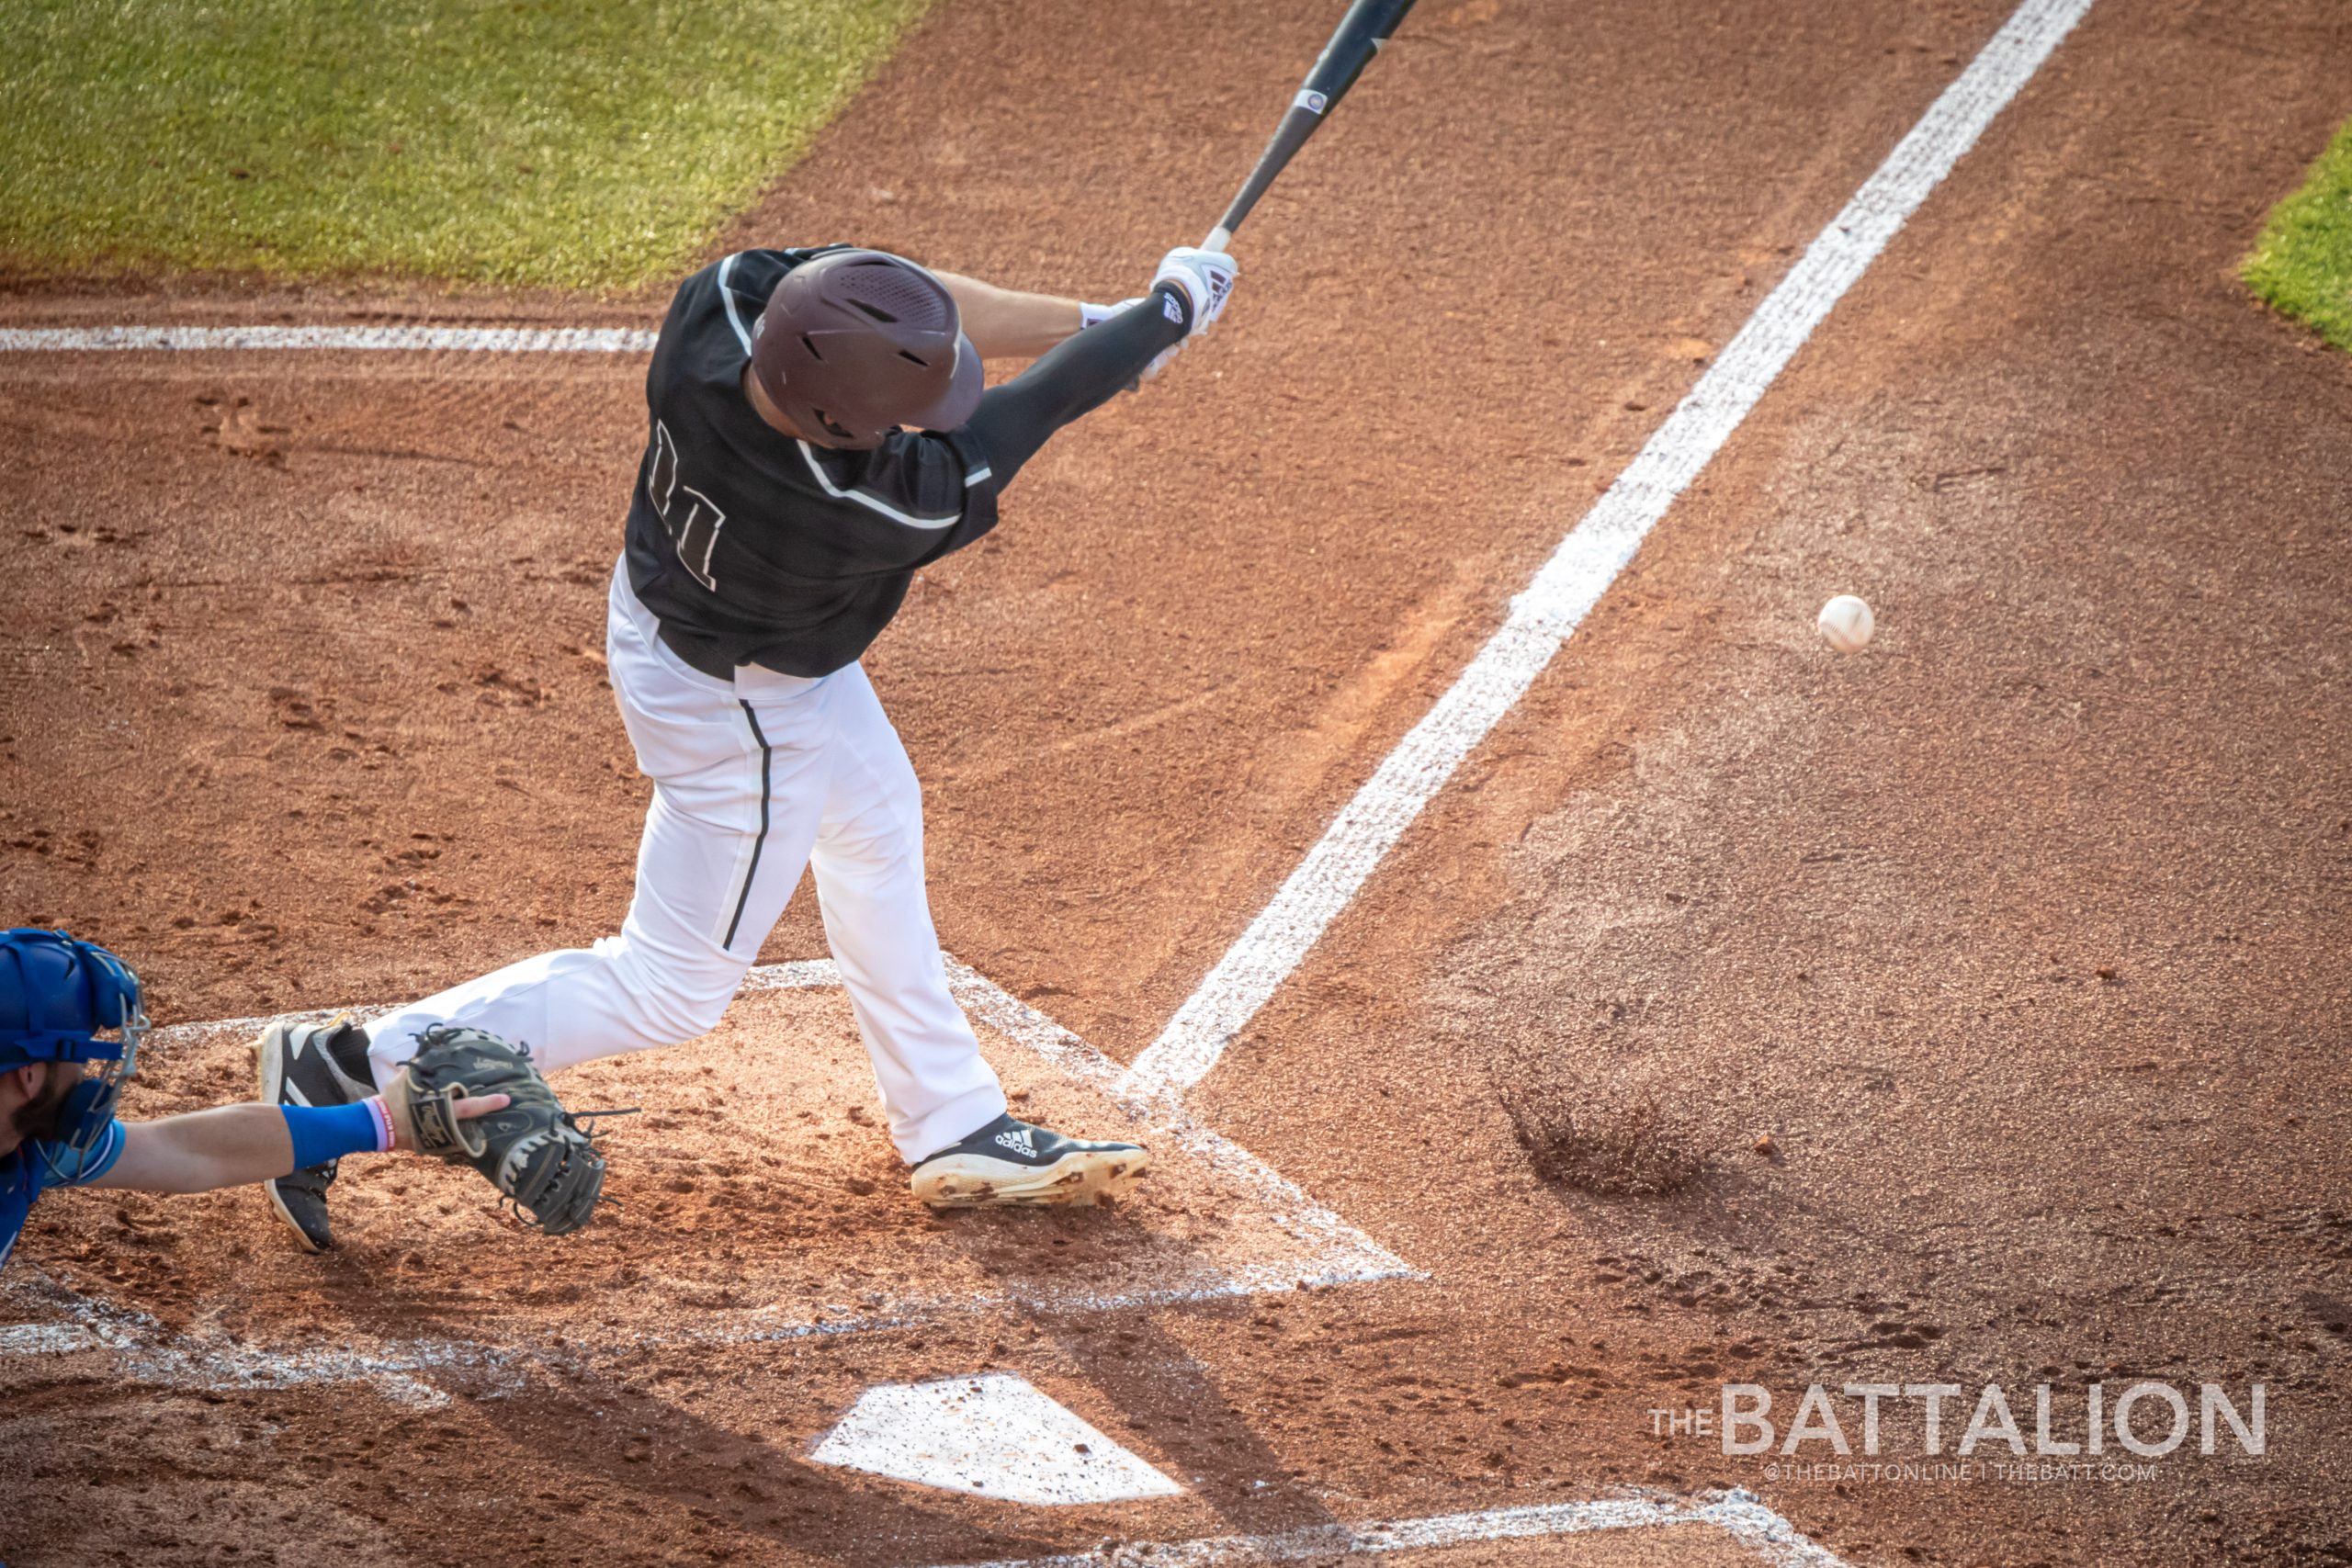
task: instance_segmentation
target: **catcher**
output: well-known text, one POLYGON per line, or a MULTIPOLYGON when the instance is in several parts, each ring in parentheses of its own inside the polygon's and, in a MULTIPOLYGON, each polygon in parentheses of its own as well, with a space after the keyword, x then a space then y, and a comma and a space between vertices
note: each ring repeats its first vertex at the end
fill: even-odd
POLYGON ((54 1188, 88 1187, 185 1194, 259 1182, 360 1151, 413 1148, 488 1167, 493 1148, 519 1172, 511 1193, 554 1231, 583 1222, 595 1201, 603 1168, 580 1134, 544 1111, 553 1100, 520 1055, 494 1041, 450 1041, 421 1048, 416 1065, 385 1091, 332 1109, 243 1103, 140 1122, 123 1122, 114 1112, 149 1027, 137 976, 109 951, 59 931, 21 929, 0 934, 0 1264, 6 1263, 40 1195, 54 1188), (492 1092, 454 1093, 460 1081, 492 1092))

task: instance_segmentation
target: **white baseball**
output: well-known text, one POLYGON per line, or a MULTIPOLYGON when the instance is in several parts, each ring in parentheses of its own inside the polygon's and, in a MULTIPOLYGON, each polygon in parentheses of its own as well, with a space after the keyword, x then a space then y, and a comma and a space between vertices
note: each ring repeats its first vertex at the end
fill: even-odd
POLYGON ((1832 649, 1842 654, 1857 653, 1870 642, 1874 629, 1874 616, 1867 602, 1855 595, 1842 594, 1829 600, 1819 612, 1816 624, 1819 633, 1832 649))

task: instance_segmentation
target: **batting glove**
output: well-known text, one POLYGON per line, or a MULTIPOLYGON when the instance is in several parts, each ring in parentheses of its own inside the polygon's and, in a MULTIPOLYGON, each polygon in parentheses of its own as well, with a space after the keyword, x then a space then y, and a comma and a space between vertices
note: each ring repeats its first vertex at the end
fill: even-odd
POLYGON ((1187 336, 1205 333, 1220 316, 1230 296, 1238 266, 1229 254, 1184 245, 1167 253, 1152 280, 1154 288, 1163 282, 1173 284, 1184 292, 1193 315, 1187 336))

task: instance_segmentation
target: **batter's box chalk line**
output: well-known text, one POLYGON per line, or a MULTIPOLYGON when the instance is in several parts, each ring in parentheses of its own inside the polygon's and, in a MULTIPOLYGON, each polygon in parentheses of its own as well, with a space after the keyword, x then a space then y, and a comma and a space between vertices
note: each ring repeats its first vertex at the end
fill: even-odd
POLYGON ((1134 1542, 1079 1552, 966 1564, 960 1568, 1219 1568, 1227 1563, 1283 1562, 1625 1531, 1712 1529, 1775 1568, 1848 1568, 1844 1562, 1744 1489, 1702 1491, 1684 1497, 1645 1490, 1585 1501, 1487 1509, 1415 1518, 1324 1524, 1275 1534, 1206 1538, 1173 1542, 1134 1542))
MULTIPOLYGON (((175 1333, 148 1314, 84 1295, 28 1267, 20 1254, 0 1293, 24 1321, 0 1325, 0 1356, 83 1354, 103 1358, 117 1377, 216 1391, 290 1387, 327 1382, 365 1382, 396 1403, 437 1406, 447 1398, 431 1381, 435 1373, 464 1373, 494 1386, 519 1386, 533 1366, 571 1370, 664 1346, 766 1343, 905 1328, 960 1315, 1005 1309, 1064 1313, 1146 1308, 1422 1275, 1254 1156, 1164 1098, 1147 1106, 1114 1100, 1158 1149, 1180 1151, 1257 1212, 1282 1240, 1282 1250, 1159 1288, 1090 1292, 1080 1269, 1054 1288, 989 1288, 886 1301, 865 1311, 830 1304, 799 1320, 756 1309, 712 1327, 678 1321, 602 1346, 570 1336, 562 1345, 504 1345, 457 1338, 408 1338, 373 1345, 267 1348, 221 1334, 175 1333)), ((1030 1052, 1070 1081, 1109 1094, 1122 1067, 1088 1043, 961 963, 948 959, 950 988, 973 1020, 1030 1052)), ((760 966, 749 973, 742 992, 830 989, 842 985, 836 965, 823 959, 760 966)), ((158 1030, 151 1050, 219 1034, 254 1035, 278 1019, 254 1016, 158 1030)), ((341 1010, 322 1010, 286 1018, 322 1021, 341 1010)), ((351 1009, 363 1020, 390 1008, 351 1009)))

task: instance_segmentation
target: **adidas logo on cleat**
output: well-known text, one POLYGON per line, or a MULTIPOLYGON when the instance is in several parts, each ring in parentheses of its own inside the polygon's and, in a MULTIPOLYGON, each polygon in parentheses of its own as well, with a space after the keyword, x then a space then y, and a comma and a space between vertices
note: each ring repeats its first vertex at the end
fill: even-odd
POLYGON ((1029 1128, 1022 1127, 1007 1130, 997 1134, 993 1141, 999 1145, 1022 1156, 1034 1158, 1037 1155, 1029 1128))

